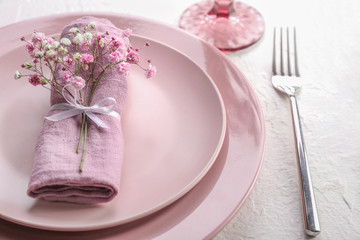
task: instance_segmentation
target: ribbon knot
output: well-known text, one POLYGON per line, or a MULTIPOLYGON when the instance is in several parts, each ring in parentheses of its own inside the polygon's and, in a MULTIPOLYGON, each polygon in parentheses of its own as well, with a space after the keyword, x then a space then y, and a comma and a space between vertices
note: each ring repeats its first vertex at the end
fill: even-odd
POLYGON ((45 118, 51 121, 58 121, 72 117, 83 113, 89 117, 93 121, 97 124, 98 127, 109 129, 108 125, 99 118, 95 113, 100 114, 108 115, 114 117, 120 121, 120 114, 114 110, 116 104, 116 100, 112 97, 108 97, 103 99, 97 103, 91 106, 84 106, 77 103, 76 89, 75 92, 74 102, 69 101, 64 94, 64 90, 68 85, 63 87, 62 91, 64 98, 68 103, 64 103, 54 104, 50 109, 50 111, 59 110, 68 110, 66 111, 60 112, 52 115, 45 118))

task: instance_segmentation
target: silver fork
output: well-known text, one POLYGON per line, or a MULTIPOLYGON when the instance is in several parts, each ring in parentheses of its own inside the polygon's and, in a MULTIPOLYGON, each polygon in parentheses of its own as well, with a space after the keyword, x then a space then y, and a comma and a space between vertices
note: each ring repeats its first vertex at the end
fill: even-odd
POLYGON ((276 49, 278 45, 276 39, 276 27, 274 30, 272 72, 273 72, 272 81, 273 86, 278 90, 286 94, 290 98, 294 131, 296 144, 297 156, 301 184, 305 231, 309 236, 317 236, 320 232, 320 225, 315 200, 310 173, 302 129, 297 102, 295 94, 301 87, 301 79, 298 64, 296 42, 296 29, 293 30, 293 42, 291 42, 293 46, 293 55, 291 51, 289 28, 286 29, 286 50, 283 41, 283 31, 281 27, 280 32, 280 41, 278 41, 280 50, 280 55, 278 58, 276 54, 276 49), (280 61, 279 72, 276 62, 280 61), (284 59, 288 59, 285 68, 284 59), (282 53, 286 51, 286 56, 282 53), (291 61, 292 54, 293 56, 293 61, 291 61))

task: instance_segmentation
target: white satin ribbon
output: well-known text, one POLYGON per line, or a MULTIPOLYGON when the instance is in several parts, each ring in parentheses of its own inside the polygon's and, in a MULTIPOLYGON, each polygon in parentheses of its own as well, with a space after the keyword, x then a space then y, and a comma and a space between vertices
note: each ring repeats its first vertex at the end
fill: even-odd
POLYGON ((58 121, 72 117, 76 115, 84 113, 92 120, 96 123, 98 127, 109 129, 108 125, 101 120, 95 113, 108 115, 120 120, 120 116, 118 112, 114 111, 116 104, 116 100, 112 97, 110 97, 103 99, 97 103, 91 106, 87 107, 77 103, 76 89, 75 92, 74 102, 69 101, 66 97, 64 93, 65 88, 70 84, 64 86, 62 90, 63 95, 67 103, 63 103, 55 104, 50 108, 50 111, 59 110, 68 110, 46 117, 45 118, 51 121, 58 121))

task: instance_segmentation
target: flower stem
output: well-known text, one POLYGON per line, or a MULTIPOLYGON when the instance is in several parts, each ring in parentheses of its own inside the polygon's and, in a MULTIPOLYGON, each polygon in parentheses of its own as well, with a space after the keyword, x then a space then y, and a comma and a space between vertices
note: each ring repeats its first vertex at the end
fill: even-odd
POLYGON ((79 169, 80 174, 83 170, 83 166, 85 157, 86 148, 87 134, 87 118, 85 115, 84 119, 85 117, 85 127, 84 138, 83 149, 82 156, 79 168, 79 169))
POLYGON ((80 150, 80 146, 83 133, 83 132, 85 121, 84 113, 82 113, 82 124, 81 128, 80 135, 77 148, 76 151, 77 155, 78 154, 80 150))

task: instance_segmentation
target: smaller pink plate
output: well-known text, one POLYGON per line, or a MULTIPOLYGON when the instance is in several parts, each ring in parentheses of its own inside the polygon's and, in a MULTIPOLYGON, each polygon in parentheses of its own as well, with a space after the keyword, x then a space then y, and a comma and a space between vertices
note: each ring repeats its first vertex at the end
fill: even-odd
MULTIPOLYGON (((125 111, 122 116, 125 142, 124 164, 119 195, 111 202, 107 204, 89 206, 64 203, 56 203, 32 199, 26 195, 27 186, 31 171, 33 152, 37 137, 42 125, 43 119, 49 108, 49 92, 41 87, 35 88, 27 83, 27 79, 13 80, 13 74, 23 62, 28 60, 18 34, 23 31, 15 28, 6 32, 7 37, 0 40, 0 68, 1 78, 0 101, 2 105, 0 112, 0 217, 20 224, 38 228, 65 231, 93 230, 117 225, 138 219, 163 208, 181 197, 197 184, 212 166, 221 148, 225 135, 225 111, 223 101, 215 85, 208 75, 190 59, 171 47, 139 36, 132 37, 132 44, 138 48, 148 42, 152 45, 140 50, 143 57, 143 64, 147 65, 146 59, 150 58, 157 67, 158 74, 150 80, 145 78, 143 71, 133 65, 128 82, 129 86, 129 94, 125 111)), ((29 35, 32 29, 28 29, 29 35)))

